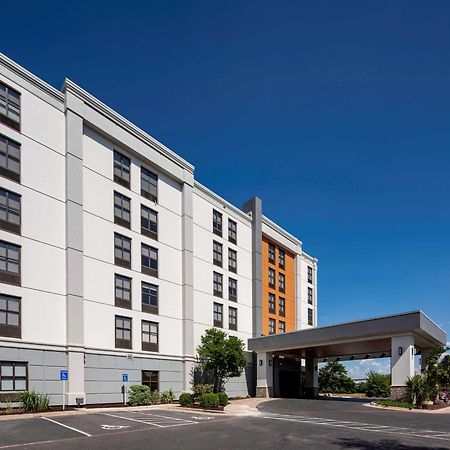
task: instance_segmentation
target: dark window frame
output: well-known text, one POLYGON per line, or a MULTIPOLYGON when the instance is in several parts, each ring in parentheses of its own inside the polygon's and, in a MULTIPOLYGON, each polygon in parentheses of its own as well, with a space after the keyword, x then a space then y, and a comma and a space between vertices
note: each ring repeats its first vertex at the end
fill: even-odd
POLYGON ((6 323, 0 323, 0 336, 5 337, 17 338, 21 339, 21 319, 22 317, 21 312, 21 308, 22 304, 21 297, 14 296, 6 294, 0 294, 0 300, 6 300, 6 306, 4 310, 0 303, 0 313, 5 314, 6 323), (8 324, 8 315, 18 315, 18 325, 14 325, 8 324), (8 308, 9 302, 18 302, 18 312, 8 308))
POLYGON ((154 284, 141 281, 141 306, 142 312, 144 312, 157 315, 159 312, 159 286, 154 284), (148 296, 149 301, 148 303, 144 302, 144 296, 148 296), (152 298, 156 298, 156 305, 152 304, 152 298), (148 286, 148 295, 146 292, 144 295, 144 287, 147 288, 148 286), (156 291, 156 295, 154 295, 154 291, 156 291), (153 294, 151 293, 153 289, 153 294))
POLYGON ((286 278, 284 274, 283 273, 279 273, 278 276, 278 290, 283 293, 285 293, 286 287, 286 278))
POLYGON ((213 264, 219 267, 223 267, 223 246, 224 245, 219 242, 214 240, 213 243, 213 264))
MULTIPOLYGON (((4 208, 6 217, 6 220, 0 218, 0 229, 16 234, 21 235, 21 208, 22 210, 21 200, 22 196, 12 191, 0 187, 0 192, 4 191, 5 195, 5 204, 4 208), (10 198, 14 196, 18 198, 19 209, 15 208, 10 205, 10 198), (19 219, 19 223, 18 224, 12 221, 8 220, 9 214, 14 214, 18 215, 19 219)), ((0 209, 3 209, 3 205, 0 205, 0 209)))
POLYGON ((114 280, 114 284, 115 294, 114 292, 115 300, 115 306, 118 307, 128 309, 132 309, 132 278, 116 273, 115 272, 114 280), (117 295, 117 290, 124 292, 129 292, 129 300, 117 295), (123 282, 129 282, 129 289, 124 287, 123 282), (122 286, 118 285, 118 281, 122 281, 122 286))
POLYGON ((232 244, 237 244, 237 222, 229 218, 228 221, 228 238, 229 242, 234 243, 232 244))
POLYGON ((313 284, 313 268, 310 266, 308 266, 308 273, 307 277, 308 279, 308 283, 313 284))
POLYGON ((308 304, 313 305, 313 288, 309 287, 308 288, 308 304))
POLYGON ((286 253, 284 250, 279 248, 278 251, 279 268, 284 269, 285 269, 286 253))
POLYGON ((275 262, 276 252, 276 245, 270 242, 268 244, 268 262, 272 264, 276 263, 275 262))
POLYGON ((269 318, 269 328, 268 326, 269 331, 269 335, 277 334, 276 333, 276 319, 272 318, 269 318))
POLYGON ((158 212, 142 204, 141 205, 141 234, 142 234, 155 240, 158 240, 158 212), (151 215, 154 214, 156 218, 155 222, 151 220, 151 215), (150 227, 148 228, 144 226, 145 221, 147 221, 150 227))
POLYGON ((5 163, 5 166, 0 166, 0 175, 15 182, 20 183, 21 177, 21 145, 20 143, 1 134, 0 135, 0 140, 4 142, 5 150, 5 154, 0 149, 0 162, 4 154, 5 163), (16 162, 18 166, 18 172, 10 168, 12 160, 16 162), (9 149, 13 147, 18 154, 18 158, 12 155, 12 150, 9 149))
POLYGON ((159 352, 159 323, 157 322, 145 320, 141 320, 141 337, 142 351, 159 352), (150 342, 152 336, 156 336, 156 342, 150 342), (148 331, 144 331, 144 325, 148 325, 149 329, 148 331), (149 342, 144 341, 144 336, 148 335, 149 342), (156 332, 152 331, 152 327, 156 326, 156 332))
POLYGON ((4 94, 2 93, 2 89, 0 89, 0 104, 4 102, 5 108, 5 114, 0 109, 0 122, 9 127, 19 132, 20 132, 21 128, 21 93, 15 89, 0 81, 0 87, 4 87, 4 94), (17 109, 19 118, 18 120, 12 118, 8 113, 8 112, 11 107, 17 109), (10 92, 17 94, 18 100, 18 104, 16 101, 12 100, 10 92))
POLYGON ((222 237, 223 227, 223 214, 217 210, 213 209, 213 233, 221 237, 222 237))
POLYGON ((14 401, 18 401, 17 395, 13 395, 19 392, 28 391, 29 385, 29 379, 28 362, 22 361, 0 360, 0 402, 14 401), (9 390, 3 389, 3 381, 4 379, 12 380, 13 384, 13 389, 9 390), (25 376, 20 376, 16 375, 16 366, 25 367, 25 376), (4 365, 12 365, 12 375, 4 375, 4 365), (25 381, 25 389, 16 389, 16 381, 20 379, 21 381, 25 381))
POLYGON ((234 307, 229 307, 229 329, 235 331, 237 331, 238 327, 238 309, 234 307))
POLYGON ((130 317, 123 316, 119 315, 115 315, 115 348, 130 349, 132 349, 132 318, 130 317), (121 330, 124 335, 124 332, 129 330, 130 335, 130 339, 120 338, 117 337, 117 330, 121 330), (129 322, 130 326, 130 328, 129 329, 124 326, 122 327, 118 327, 117 325, 117 321, 118 319, 123 321, 125 326, 125 322, 129 322))
POLYGON ((281 317, 285 317, 286 307, 286 299, 283 297, 279 297, 279 314, 281 317))
POLYGON ((230 272, 237 273, 237 251, 233 249, 229 248, 228 251, 228 269, 230 272), (233 254, 234 256, 234 257, 232 256, 233 254), (234 266, 233 264, 234 261, 234 266))
POLYGON ((276 314, 276 298, 275 294, 271 293, 268 293, 268 307, 269 313, 274 314, 276 314), (273 304, 273 308, 272 306, 273 304))
POLYGON ((141 244, 141 272, 148 275, 155 277, 159 277, 159 253, 158 248, 142 243, 141 244), (144 264, 145 258, 148 258, 149 265, 144 264), (152 252, 156 253, 156 259, 151 257, 152 252), (148 250, 148 256, 144 254, 144 250, 148 250), (156 260, 156 265, 155 263, 156 260))
POLYGON ((229 277, 228 281, 228 299, 231 301, 237 302, 238 294, 238 280, 233 278, 229 277))
POLYGON ((113 177, 114 181, 123 186, 130 189, 131 174, 131 159, 122 153, 117 150, 114 150, 113 157, 113 177), (120 174, 116 174, 116 168, 119 169, 120 174))
POLYGON ((150 391, 159 391, 159 371, 151 370, 142 370, 141 373, 141 384, 145 385, 149 387, 150 391), (156 381, 151 377, 156 377, 156 381), (155 386, 156 383, 156 388, 155 386))
POLYGON ((5 260, 6 270, 0 269, 0 283, 3 283, 20 286, 21 284, 21 246, 7 241, 0 240, 0 248, 4 243, 5 247, 5 257, 0 257, 0 260, 5 260), (13 259, 8 257, 8 255, 10 248, 14 248, 18 253, 18 259, 13 259), (17 264, 18 268, 18 273, 7 270, 8 264, 17 264))
POLYGON ((159 178, 157 174, 143 166, 141 166, 141 195, 146 198, 153 202, 157 203, 158 199, 158 184, 159 178), (156 193, 152 192, 152 185, 156 193), (147 185, 150 186, 147 190, 147 185))
POLYGON ((268 270, 268 282, 269 288, 275 289, 276 287, 276 273, 274 269, 270 268, 268 270), (273 280, 273 282, 270 281, 273 280), (272 275, 273 273, 273 277, 272 275))
POLYGON ((218 303, 214 302, 213 305, 213 321, 214 327, 223 328, 223 304, 218 303), (216 317, 220 317, 220 321, 218 318, 216 320, 216 317))
POLYGON ((114 201, 114 223, 122 226, 130 230, 131 224, 131 199, 117 191, 114 191, 113 195, 114 201), (120 216, 116 215, 116 209, 120 209, 120 216), (129 220, 127 221, 123 216, 128 213, 129 220), (120 204, 115 203, 117 198, 120 202, 120 204), (128 210, 125 205, 128 201, 128 210))
POLYGON ((314 312, 312 308, 308 308, 308 325, 313 326, 314 324, 314 312))
POLYGON ((279 333, 286 333, 286 322, 284 321, 279 321, 279 333))
POLYGON ((223 276, 222 274, 217 272, 213 272, 213 295, 217 297, 223 298, 223 276))
POLYGON ((114 264, 120 267, 125 267, 123 268, 131 269, 132 245, 132 239, 119 233, 114 233, 114 264), (124 256, 129 253, 130 258, 128 259, 116 256, 116 250, 120 251, 123 257, 124 256), (124 243, 126 243, 129 242, 129 252, 127 250, 124 246, 124 243), (120 248, 116 243, 116 239, 118 239, 122 242, 120 248))

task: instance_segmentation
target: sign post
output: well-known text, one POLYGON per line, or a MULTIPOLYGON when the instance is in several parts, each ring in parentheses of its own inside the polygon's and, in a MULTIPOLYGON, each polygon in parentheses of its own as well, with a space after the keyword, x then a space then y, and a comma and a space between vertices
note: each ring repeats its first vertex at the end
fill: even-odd
POLYGON ((65 410, 65 405, 66 387, 66 382, 68 379, 68 370, 63 369, 61 370, 60 371, 60 379, 62 382, 63 399, 62 400, 62 409, 65 410))
POLYGON ((127 388, 128 378, 128 374, 123 374, 122 376, 122 380, 124 384, 124 405, 128 404, 127 403, 127 388))

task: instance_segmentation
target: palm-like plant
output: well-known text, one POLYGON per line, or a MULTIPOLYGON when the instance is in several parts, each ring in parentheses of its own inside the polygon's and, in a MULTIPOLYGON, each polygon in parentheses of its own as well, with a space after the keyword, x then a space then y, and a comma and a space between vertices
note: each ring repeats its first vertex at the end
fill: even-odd
POLYGON ((408 377, 406 384, 407 391, 411 401, 414 405, 419 406, 428 399, 429 395, 429 386, 425 377, 420 375, 416 375, 412 377, 408 377))

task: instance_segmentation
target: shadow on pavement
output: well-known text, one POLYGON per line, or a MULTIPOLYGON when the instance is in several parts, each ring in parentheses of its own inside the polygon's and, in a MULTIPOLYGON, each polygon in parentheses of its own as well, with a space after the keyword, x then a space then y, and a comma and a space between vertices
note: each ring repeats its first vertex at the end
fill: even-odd
POLYGON ((391 440, 369 441, 361 439, 342 438, 335 441, 333 443, 343 449, 377 450, 447 450, 449 447, 420 446, 406 445, 401 443, 396 440, 391 440))

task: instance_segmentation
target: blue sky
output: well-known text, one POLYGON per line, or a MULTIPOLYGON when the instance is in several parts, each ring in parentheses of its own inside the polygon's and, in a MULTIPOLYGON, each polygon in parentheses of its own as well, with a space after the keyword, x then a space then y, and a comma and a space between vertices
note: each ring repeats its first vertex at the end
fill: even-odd
POLYGON ((319 258, 319 321, 321 325, 421 308, 445 329, 450 332, 450 123, 450 2, 383 1, 247 2, 185 1, 129 2, 125 6, 116 2, 7 2, 2 6, 3 22, 1 51, 58 88, 66 75, 194 164, 197 179, 238 206, 255 194, 263 198, 264 213, 302 239, 306 251, 319 258), (17 13, 22 20, 11 20, 17 13))

